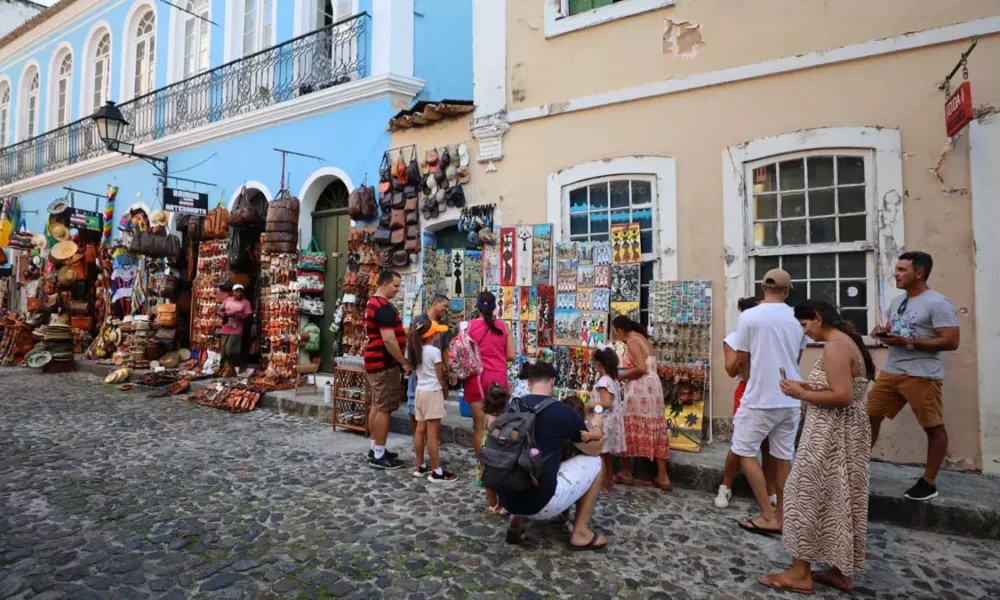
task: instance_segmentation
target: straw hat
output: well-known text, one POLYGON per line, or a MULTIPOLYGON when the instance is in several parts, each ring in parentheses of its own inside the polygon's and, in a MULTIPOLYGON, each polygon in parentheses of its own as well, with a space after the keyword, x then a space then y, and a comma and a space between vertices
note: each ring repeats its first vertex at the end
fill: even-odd
POLYGON ((60 242, 70 240, 70 231, 66 226, 58 222, 50 223, 48 227, 49 235, 60 242))
POLYGON ((158 227, 166 227, 169 222, 169 218, 166 212, 161 210, 158 210, 153 212, 150 220, 151 226, 158 227))
POLYGON ((48 242, 44 234, 35 234, 32 238, 32 244, 36 249, 43 250, 48 247, 48 242))
POLYGON ((60 268, 57 275, 57 282, 62 287, 70 287, 76 280, 76 270, 72 267, 67 265, 60 268))
POLYGON ((61 263, 69 260, 78 253, 79 249, 76 243, 69 241, 61 241, 54 246, 50 253, 50 261, 57 263, 61 263))

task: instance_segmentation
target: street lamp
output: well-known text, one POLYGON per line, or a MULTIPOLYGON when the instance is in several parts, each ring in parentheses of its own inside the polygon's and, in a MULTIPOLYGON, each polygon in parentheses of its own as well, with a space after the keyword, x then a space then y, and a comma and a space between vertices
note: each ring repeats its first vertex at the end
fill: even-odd
POLYGON ((121 140, 125 129, 129 124, 113 101, 108 101, 91 117, 97 127, 98 135, 109 150, 122 154, 139 158, 152 165, 159 173, 165 186, 166 184, 168 168, 167 159, 135 152, 133 144, 121 140))

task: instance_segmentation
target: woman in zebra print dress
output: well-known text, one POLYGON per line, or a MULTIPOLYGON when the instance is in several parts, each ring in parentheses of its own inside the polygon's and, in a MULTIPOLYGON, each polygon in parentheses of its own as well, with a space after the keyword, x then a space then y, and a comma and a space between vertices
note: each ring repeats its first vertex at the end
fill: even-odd
POLYGON ((793 558, 792 569, 761 577, 760 583, 779 590, 812 593, 814 581, 845 591, 852 590, 854 573, 863 569, 866 549, 871 429, 866 410, 865 392, 875 373, 874 363, 861 338, 851 323, 845 321, 831 304, 821 300, 809 300, 795 309, 795 315, 811 339, 825 343, 823 356, 815 362, 807 383, 782 380, 782 392, 805 402, 806 411, 804 430, 794 463, 784 491, 783 544, 793 558), (826 563, 830 568, 812 573, 811 564, 826 563))

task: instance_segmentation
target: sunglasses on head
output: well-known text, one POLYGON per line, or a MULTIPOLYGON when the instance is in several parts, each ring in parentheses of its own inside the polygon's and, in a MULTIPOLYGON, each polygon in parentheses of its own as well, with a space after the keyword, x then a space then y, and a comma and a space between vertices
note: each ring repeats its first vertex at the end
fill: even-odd
POLYGON ((904 314, 908 305, 908 297, 903 300, 897 310, 897 315, 901 315, 904 314))

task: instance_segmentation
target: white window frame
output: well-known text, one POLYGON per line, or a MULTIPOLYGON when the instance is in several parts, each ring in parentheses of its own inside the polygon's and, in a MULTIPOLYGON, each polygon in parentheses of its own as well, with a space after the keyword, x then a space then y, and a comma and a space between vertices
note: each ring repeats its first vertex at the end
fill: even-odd
POLYGON ((9 80, 5 78, 0 80, 0 148, 4 148, 10 145, 11 108, 12 104, 11 93, 12 92, 9 80))
POLYGON ((212 18, 212 0, 185 0, 183 6, 190 11, 198 13, 202 19, 181 11, 171 11, 169 48, 168 59, 168 83, 178 82, 211 69, 211 44, 212 28, 208 20, 212 18), (187 69, 188 36, 187 31, 189 24, 194 27, 193 49, 196 53, 194 69, 190 73, 187 69), (203 3, 200 9, 196 4, 203 3))
POLYGON ((135 87, 137 45, 140 40, 137 34, 138 25, 148 12, 152 10, 154 27, 152 34, 142 37, 147 41, 151 39, 154 45, 154 50, 151 56, 147 53, 147 67, 152 80, 150 89, 142 93, 148 93, 156 89, 156 74, 157 54, 161 50, 157 33, 160 21, 156 5, 152 0, 140 0, 131 7, 125 20, 125 26, 122 51, 122 64, 120 70, 120 102, 126 102, 140 95, 135 87))
POLYGON ((544 21, 545 37, 550 38, 624 18, 672 6, 676 3, 675 0, 621 0, 612 4, 573 15, 569 15, 569 0, 544 0, 544 21))
POLYGON ((275 45, 277 28, 277 2, 273 0, 237 0, 240 11, 238 22, 240 34, 237 42, 239 50, 238 56, 245 57, 259 52, 275 45), (254 48, 249 50, 246 47, 246 2, 254 2, 255 10, 253 35, 254 39, 254 48), (265 17, 269 18, 270 36, 265 35, 264 28, 267 24, 265 17), (264 9, 270 3, 270 11, 264 9))
POLYGON ((546 202, 546 222, 561 224, 553 228, 553 244, 569 239, 569 192, 583 184, 616 179, 643 179, 652 181, 653 243, 654 247, 651 252, 643 254, 643 261, 651 259, 653 263, 653 276, 655 280, 674 279, 678 278, 677 251, 677 216, 676 161, 669 156, 638 155, 585 162, 548 175, 546 202))
POLYGON ((805 130, 756 140, 727 148, 723 153, 723 197, 726 268, 726 330, 734 330, 738 317, 737 303, 739 298, 753 294, 752 257, 782 254, 803 254, 826 251, 869 251, 869 323, 877 323, 894 290, 893 267, 898 256, 903 250, 903 239, 901 138, 899 130, 866 127, 845 127, 805 130), (856 154, 867 153, 871 161, 866 163, 866 199, 869 237, 867 241, 803 246, 754 248, 750 203, 752 199, 752 167, 814 152, 818 154, 835 154, 839 151, 856 154))
POLYGON ((79 104, 81 116, 91 115, 111 97, 111 86, 113 62, 114 42, 110 27, 106 22, 100 21, 92 27, 86 39, 80 66, 81 79, 79 104), (102 90, 99 98, 100 102, 95 102, 95 95, 98 90, 96 81, 97 65, 100 61, 104 69, 102 80, 102 90), (106 35, 108 40, 108 54, 98 62, 97 49, 106 35))
MULTIPOLYGON (((876 205, 874 191, 874 156, 871 150, 829 148, 784 154, 746 163, 744 176, 747 183, 746 231, 748 262, 751 290, 750 296, 758 290, 754 275, 755 270, 754 259, 763 257, 804 256, 822 254, 865 253, 865 269, 867 318, 869 327, 879 322, 875 258, 876 205), (808 163, 807 158, 819 156, 862 158, 865 172, 865 239, 858 241, 822 243, 810 243, 795 245, 755 246, 755 219, 753 213, 753 204, 755 198, 753 174, 755 169, 774 164, 780 173, 780 162, 802 160, 808 163)), ((778 229, 777 236, 781 235, 781 221, 801 220, 805 223, 806 235, 810 234, 808 218, 781 219, 780 203, 776 203, 778 229)), ((822 217, 834 219, 835 224, 840 214, 836 205, 833 214, 822 217)), ((806 213, 809 209, 808 194, 803 191, 806 213)), ((837 284, 838 296, 841 277, 833 279, 837 284)), ((811 275, 803 285, 807 285, 814 280, 811 275)), ((776 198, 781 195, 776 186, 774 193, 776 198)), ((804 175, 808 178, 808 164, 804 175)), ((811 266, 807 260, 807 272, 811 266)), ((808 189, 808 180, 804 184, 808 189)))
POLYGON ((40 116, 41 86, 40 69, 37 62, 32 61, 25 66, 22 74, 18 96, 18 109, 16 140, 21 141, 30 139, 40 134, 40 116), (32 90, 32 85, 37 78, 37 84, 32 90), (34 106, 32 114, 31 102, 33 98, 34 106))
POLYGON ((50 67, 49 94, 49 100, 48 131, 63 127, 72 121, 73 98, 72 93, 74 58, 71 50, 67 47, 60 49, 53 54, 53 61, 50 67), (63 72, 68 59, 69 67, 68 72, 63 72))

